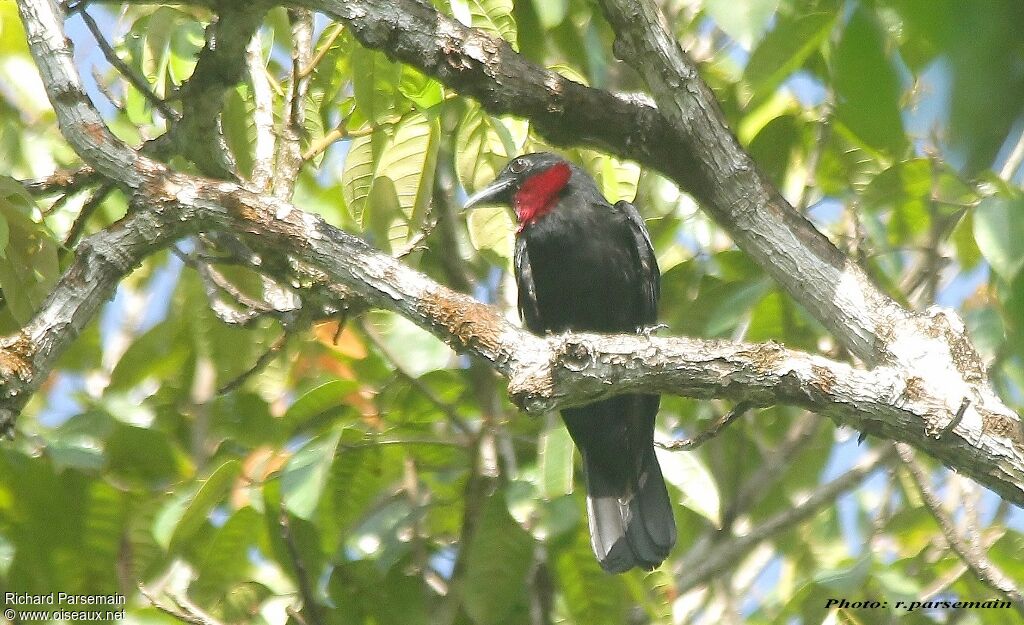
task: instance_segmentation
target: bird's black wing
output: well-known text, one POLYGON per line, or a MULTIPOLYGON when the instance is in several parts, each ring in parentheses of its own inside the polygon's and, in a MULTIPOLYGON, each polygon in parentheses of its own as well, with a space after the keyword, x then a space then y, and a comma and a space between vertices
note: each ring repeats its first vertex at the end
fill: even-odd
POLYGON ((642 291, 641 306, 641 322, 646 325, 652 325, 656 322, 658 304, 660 297, 660 272, 655 255, 653 246, 643 218, 632 204, 624 200, 619 200, 614 207, 626 217, 633 237, 641 270, 642 291))
POLYGON ((518 289, 518 307, 520 316, 527 328, 536 333, 540 333, 544 331, 543 323, 540 318, 535 282, 524 237, 516 237, 514 256, 515 275, 518 289))

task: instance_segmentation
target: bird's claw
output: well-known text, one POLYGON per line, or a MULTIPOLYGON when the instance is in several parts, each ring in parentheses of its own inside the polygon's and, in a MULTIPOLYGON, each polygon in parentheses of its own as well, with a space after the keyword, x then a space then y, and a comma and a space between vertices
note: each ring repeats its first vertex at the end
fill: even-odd
POLYGON ((644 335, 648 339, 652 338, 652 336, 660 330, 664 329, 668 329, 669 326, 663 323, 659 323, 652 326, 647 326, 640 329, 640 333, 644 335))

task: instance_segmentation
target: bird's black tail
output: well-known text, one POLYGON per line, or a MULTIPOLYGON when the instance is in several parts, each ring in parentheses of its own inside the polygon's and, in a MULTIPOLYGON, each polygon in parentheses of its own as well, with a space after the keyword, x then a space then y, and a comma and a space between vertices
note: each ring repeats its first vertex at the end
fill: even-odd
POLYGON ((653 445, 653 425, 660 398, 650 395, 623 395, 585 406, 563 411, 563 417, 583 457, 587 487, 587 505, 592 547, 603 569, 616 574, 637 566, 649 570, 662 564, 676 541, 676 530, 670 501, 653 445))

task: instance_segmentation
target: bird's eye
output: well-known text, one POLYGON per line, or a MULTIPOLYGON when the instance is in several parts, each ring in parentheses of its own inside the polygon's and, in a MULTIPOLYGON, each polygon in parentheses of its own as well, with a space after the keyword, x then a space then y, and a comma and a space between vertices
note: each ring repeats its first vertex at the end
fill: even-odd
POLYGON ((509 169, 512 173, 517 174, 522 173, 526 168, 526 163, 521 159, 514 159, 509 165, 509 169))

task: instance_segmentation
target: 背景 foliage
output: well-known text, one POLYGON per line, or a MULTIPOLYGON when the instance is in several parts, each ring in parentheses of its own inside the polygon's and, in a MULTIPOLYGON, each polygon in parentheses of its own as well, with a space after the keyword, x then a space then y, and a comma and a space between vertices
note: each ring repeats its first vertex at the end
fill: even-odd
MULTIPOLYGON (((677 590, 675 577, 700 563, 694 559, 784 512, 881 442, 846 431, 790 408, 763 409, 694 451, 664 453, 662 463, 677 509, 679 543, 667 564, 654 574, 604 575, 592 557, 570 441, 559 424, 520 416, 491 375, 392 312, 341 320, 261 316, 242 326, 224 324, 209 307, 206 277, 166 251, 143 263, 67 354, 21 418, 17 440, 0 447, 0 587, 21 592, 126 593, 132 620, 172 622, 135 589, 141 583, 167 597, 185 595, 222 623, 288 621, 316 623, 521 623, 545 614, 558 623, 711 622, 738 610, 747 623, 879 622, 884 611, 825 611, 826 598, 917 600, 936 593, 978 601, 992 596, 948 548, 904 470, 892 470, 744 553, 726 573, 677 590), (269 364, 225 393, 218 390, 245 374, 273 346, 269 364)), ((1013 1, 979 3, 962 16, 950 0, 761 0, 746 2, 662 3, 675 35, 698 59, 736 134, 787 197, 894 298, 918 309, 937 301, 960 309, 1004 399, 1020 408, 1024 394, 1024 211, 1020 150, 1024 89, 1024 11, 1013 1)), ((322 54, 308 76, 301 144, 309 159, 295 189, 296 202, 441 281, 513 311, 509 267, 512 223, 505 211, 481 209, 464 222, 454 208, 516 153, 549 149, 526 120, 497 117, 417 71, 360 46, 350 34, 317 18, 313 48, 322 54)), ((648 222, 663 273, 662 320, 673 334, 768 341, 845 358, 816 321, 790 299, 673 185, 657 174, 585 148, 565 152, 590 170, 611 200, 634 198, 648 222)), ((76 165, 36 77, 14 3, 0 3, 0 274, 0 333, 16 331, 43 299, 82 234, 110 225, 129 208, 117 190, 87 212, 90 190, 34 198, 13 179, 38 178, 76 165)), ((612 59, 612 33, 595 5, 581 0, 435 0, 439 10, 504 38, 530 59, 597 88, 639 90, 638 78, 612 59)), ((89 6, 126 64, 165 98, 190 77, 213 15, 197 7, 89 6)), ((75 17, 67 25, 98 70, 94 93, 114 131, 132 144, 161 135, 168 121, 90 47, 91 37, 75 17)), ((990 559, 1014 579, 1024 580, 1022 524, 975 485, 943 472, 944 496, 972 503, 990 559)), ((273 8, 261 30, 262 58, 280 124, 292 76, 289 16, 273 8)), ((247 78, 226 99, 222 122, 228 148, 244 176, 254 169, 253 88, 247 78)), ((665 397, 658 425, 663 439, 700 431, 729 405, 665 397)), ((224 264, 216 269, 242 293, 260 294, 266 286, 248 270, 224 264)), ((971 610, 959 623, 1006 623, 1014 613, 971 610)), ((892 611, 903 623, 941 623, 950 614, 892 611)), ((213 244, 191 239, 178 246, 184 256, 213 244)))

